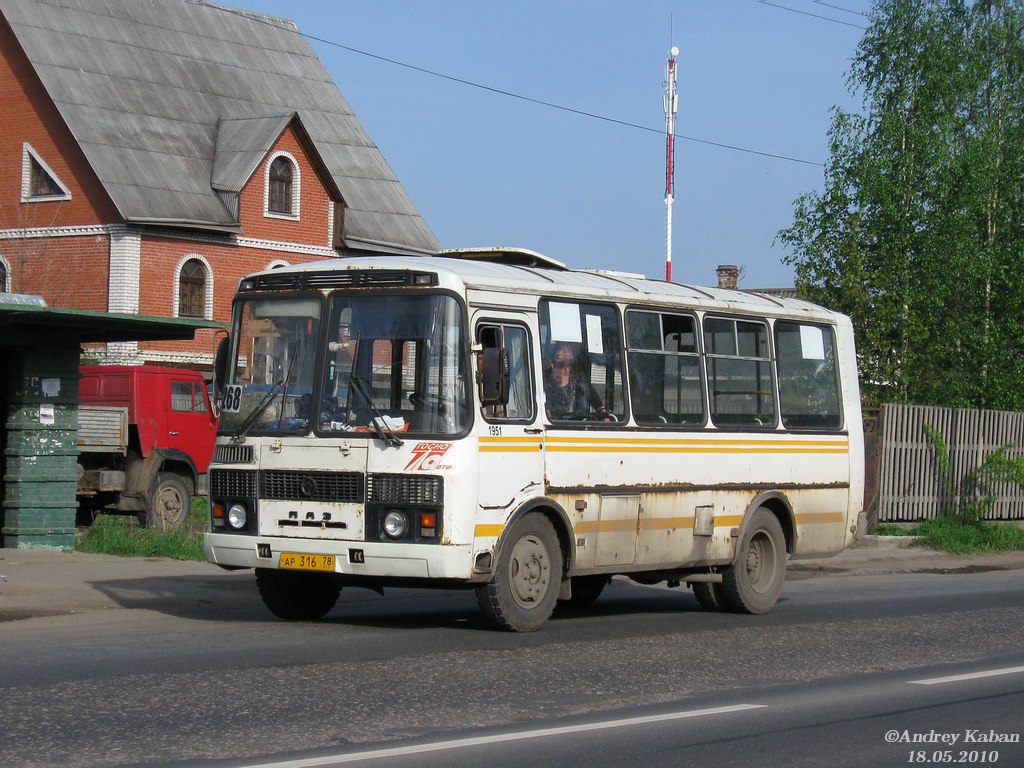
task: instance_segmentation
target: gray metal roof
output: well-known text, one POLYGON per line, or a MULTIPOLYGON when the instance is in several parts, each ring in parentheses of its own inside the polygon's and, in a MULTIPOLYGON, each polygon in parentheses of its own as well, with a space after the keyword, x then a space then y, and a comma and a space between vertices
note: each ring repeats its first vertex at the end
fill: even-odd
POLYGON ((194 0, 0 0, 0 9, 43 84, 125 221, 236 230, 238 224, 232 197, 252 169, 292 116, 297 116, 346 203, 345 238, 349 246, 433 252, 439 243, 300 31, 289 21, 194 0))

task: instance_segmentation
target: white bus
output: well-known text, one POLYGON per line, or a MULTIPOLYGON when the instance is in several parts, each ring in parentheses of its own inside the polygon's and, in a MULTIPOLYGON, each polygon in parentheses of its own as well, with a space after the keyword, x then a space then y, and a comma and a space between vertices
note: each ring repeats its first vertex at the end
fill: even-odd
POLYGON ((595 599, 614 574, 645 583, 689 584, 705 608, 748 613, 768 612, 782 592, 788 558, 834 554, 853 542, 863 495, 863 438, 853 332, 848 318, 802 301, 731 290, 692 287, 613 272, 574 270, 528 250, 484 249, 446 252, 431 257, 359 256, 261 272, 239 282, 229 342, 219 352, 220 431, 209 475, 211 527, 205 538, 206 557, 225 568, 254 568, 260 594, 269 610, 283 619, 314 620, 332 609, 343 586, 474 587, 483 615, 496 627, 525 632, 542 626, 560 599, 583 605, 595 599))

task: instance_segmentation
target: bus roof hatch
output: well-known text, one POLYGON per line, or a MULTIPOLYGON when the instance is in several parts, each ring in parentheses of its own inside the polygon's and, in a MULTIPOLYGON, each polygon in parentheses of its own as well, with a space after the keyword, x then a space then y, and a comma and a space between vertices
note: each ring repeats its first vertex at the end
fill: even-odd
POLYGON ((534 251, 517 248, 495 247, 485 247, 481 248, 451 249, 440 251, 438 255, 445 257, 479 261, 489 261, 507 265, 566 270, 567 266, 563 263, 534 251))

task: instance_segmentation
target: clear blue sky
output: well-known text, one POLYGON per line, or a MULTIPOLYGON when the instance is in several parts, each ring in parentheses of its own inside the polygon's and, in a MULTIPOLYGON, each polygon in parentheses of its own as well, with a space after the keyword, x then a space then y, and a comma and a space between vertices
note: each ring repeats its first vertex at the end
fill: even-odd
MULTIPOLYGON (((819 163, 826 161, 831 107, 860 108, 845 86, 850 60, 863 33, 869 0, 671 0, 517 0, 511 3, 470 0, 221 0, 226 4, 291 19, 299 26, 444 247, 517 246, 539 251, 575 267, 615 269, 661 278, 665 271, 665 146, 662 102, 665 60, 671 43, 679 47, 677 135, 819 163), (648 131, 541 105, 391 63, 375 56, 532 99, 652 129, 648 131)), ((794 199, 803 192, 823 187, 823 166, 771 158, 680 138, 677 142, 672 276, 676 282, 714 284, 717 264, 736 264, 744 269, 742 288, 792 286, 793 270, 782 263, 783 247, 772 243, 778 231, 792 222, 794 199)))

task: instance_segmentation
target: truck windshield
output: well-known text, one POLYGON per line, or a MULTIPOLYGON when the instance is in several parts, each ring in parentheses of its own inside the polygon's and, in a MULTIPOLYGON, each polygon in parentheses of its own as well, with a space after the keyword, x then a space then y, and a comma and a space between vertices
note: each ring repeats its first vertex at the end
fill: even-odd
POLYGON ((240 305, 236 327, 236 368, 229 372, 222 402, 220 431, 232 434, 279 432, 304 432, 309 430, 317 346, 321 322, 322 302, 318 297, 249 300, 240 305))
POLYGON ((455 434, 465 429, 468 416, 465 355, 462 316, 458 303, 450 296, 434 295, 361 297, 339 294, 331 299, 319 413, 318 429, 327 433, 371 431, 455 434))
POLYGON ((393 444, 406 432, 446 435, 459 433, 467 426, 467 364, 461 308, 453 297, 435 294, 354 296, 339 293, 329 298, 326 324, 321 321, 322 303, 319 298, 259 298, 240 303, 235 332, 237 368, 229 374, 221 409, 220 432, 232 435, 317 432, 381 437, 393 444))

